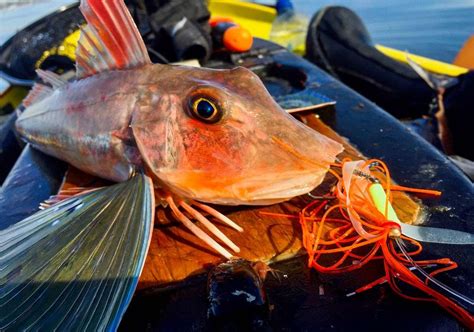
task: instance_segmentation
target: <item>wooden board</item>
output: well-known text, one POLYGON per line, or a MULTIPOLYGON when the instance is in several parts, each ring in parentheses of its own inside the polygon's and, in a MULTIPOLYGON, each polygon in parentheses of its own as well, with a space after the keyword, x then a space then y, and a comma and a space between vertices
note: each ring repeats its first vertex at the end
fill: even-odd
MULTIPOLYGON (((241 248, 239 256, 254 261, 274 262, 290 258, 302 253, 301 230, 297 219, 271 217, 261 214, 262 211, 290 214, 296 215, 311 199, 306 196, 294 198, 290 201, 270 206, 256 207, 215 207, 244 228, 244 232, 240 233, 218 222, 215 223, 229 238, 241 248)), ((138 289, 155 288, 164 287, 182 282, 188 277, 205 272, 213 266, 221 262, 223 258, 210 249, 185 228, 174 220, 169 210, 158 207, 156 213, 156 220, 149 253, 139 282, 138 289)), ((355 159, 365 158, 345 140, 322 122, 316 114, 310 112, 306 114, 299 114, 300 119, 309 126, 344 145, 345 151, 341 153, 340 158, 349 157, 355 159)), ((410 223, 417 221, 421 214, 422 207, 405 194, 394 192, 393 199, 394 208, 402 221, 410 223)), ((63 188, 82 186, 99 186, 107 183, 76 170, 71 169, 67 174, 63 188)), ((331 175, 327 175, 325 181, 313 193, 318 195, 327 193, 336 182, 331 175)))

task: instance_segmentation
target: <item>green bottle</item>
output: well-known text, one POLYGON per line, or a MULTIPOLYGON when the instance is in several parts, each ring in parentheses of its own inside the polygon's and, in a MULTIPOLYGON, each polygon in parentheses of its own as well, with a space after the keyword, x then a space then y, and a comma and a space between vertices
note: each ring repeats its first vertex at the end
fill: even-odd
POLYGON ((303 55, 305 50, 305 45, 307 29, 309 21, 308 18, 295 12, 293 5, 290 0, 278 0, 276 4, 276 9, 278 14, 273 22, 270 34, 270 40, 285 47, 290 51, 298 54, 303 55))

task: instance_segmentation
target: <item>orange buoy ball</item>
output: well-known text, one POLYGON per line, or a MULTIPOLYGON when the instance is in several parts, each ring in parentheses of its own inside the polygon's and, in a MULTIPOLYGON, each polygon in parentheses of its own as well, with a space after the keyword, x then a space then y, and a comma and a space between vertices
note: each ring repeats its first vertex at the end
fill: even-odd
POLYGON ((223 44, 225 48, 231 51, 236 52, 244 52, 249 50, 252 46, 253 42, 253 38, 249 31, 239 26, 235 25, 235 26, 230 27, 224 32, 223 39, 223 44))

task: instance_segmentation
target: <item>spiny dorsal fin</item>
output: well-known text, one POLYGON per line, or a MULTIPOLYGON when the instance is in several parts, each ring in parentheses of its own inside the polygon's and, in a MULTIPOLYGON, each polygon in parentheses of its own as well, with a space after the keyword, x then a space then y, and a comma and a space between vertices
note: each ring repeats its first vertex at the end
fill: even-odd
POLYGON ((35 83, 26 98, 22 102, 25 107, 28 107, 35 103, 36 103, 42 100, 46 97, 53 93, 54 89, 50 87, 40 83, 35 83))
POLYGON ((35 71, 38 75, 44 82, 49 84, 55 89, 59 88, 65 85, 67 82, 63 79, 57 74, 53 72, 39 69, 35 71))
POLYGON ((132 18, 127 8, 122 0, 82 0, 80 7, 82 13, 86 19, 88 26, 81 31, 81 35, 76 52, 77 70, 77 77, 80 78, 86 77, 103 71, 138 67, 147 64, 151 64, 146 47, 132 18))

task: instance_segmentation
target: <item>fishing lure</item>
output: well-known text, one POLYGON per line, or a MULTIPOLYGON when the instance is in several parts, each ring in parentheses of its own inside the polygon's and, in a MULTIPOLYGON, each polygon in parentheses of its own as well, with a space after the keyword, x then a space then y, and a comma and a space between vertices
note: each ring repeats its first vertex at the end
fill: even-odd
POLYGON ((360 269, 372 260, 383 260, 386 275, 346 295, 351 296, 387 282, 396 293, 407 299, 437 303, 445 309, 471 330, 474 328, 474 318, 467 308, 472 308, 474 301, 468 297, 452 289, 435 278, 437 274, 457 268, 457 264, 448 258, 429 260, 415 261, 412 257, 422 252, 422 246, 418 241, 439 243, 473 245, 474 241, 474 234, 454 230, 417 226, 401 223, 391 204, 392 191, 396 190, 436 197, 442 194, 438 191, 397 186, 392 183, 389 170, 381 160, 355 160, 345 159, 340 163, 334 163, 330 173, 337 179, 334 194, 318 197, 300 211, 298 216, 266 212, 260 212, 269 216, 298 218, 302 231, 302 243, 308 254, 308 267, 313 268, 321 273, 340 274, 360 269), (427 296, 406 294, 406 288, 401 285, 409 285, 427 296))
POLYGON ((434 276, 442 272, 456 268, 458 264, 447 258, 429 260, 415 261, 412 256, 419 254, 423 248, 418 241, 458 244, 474 244, 474 235, 464 232, 427 227, 413 226, 401 223, 390 202, 392 190, 400 190, 439 197, 439 191, 400 187, 392 184, 387 166, 380 160, 357 161, 343 160, 342 164, 334 164, 341 172, 330 171, 338 180, 335 192, 337 203, 325 209, 328 201, 314 201, 300 212, 299 218, 303 235, 303 244, 309 255, 308 265, 323 273, 343 273, 358 269, 374 259, 383 260, 386 275, 378 279, 348 295, 353 295, 369 289, 381 283, 388 282, 394 292, 407 299, 434 302, 440 305, 470 329, 474 329, 474 317, 466 308, 473 307, 473 300, 438 281, 434 276), (422 292, 425 296, 406 294, 404 283, 422 292), (332 263, 328 265, 326 259, 330 254, 332 263), (424 270, 431 269, 430 273, 424 270))
POLYGON ((80 8, 88 23, 82 30, 76 53, 77 81, 66 82, 52 72, 38 71, 39 76, 47 84, 36 84, 24 102, 26 108, 16 123, 19 134, 35 148, 65 161, 86 172, 118 183, 109 187, 82 193, 60 202, 0 232, 0 330, 115 330, 131 299, 144 263, 151 238, 155 203, 169 206, 178 220, 220 254, 229 258, 240 249, 211 223, 210 217, 223 221, 238 231, 243 231, 239 226, 205 203, 232 205, 257 205, 277 203, 308 192, 320 184, 342 146, 302 124, 283 111, 271 97, 258 77, 247 69, 219 70, 152 64, 144 44, 124 3, 118 0, 83 0, 80 8), (221 243, 194 224, 188 215, 205 226, 221 243))

